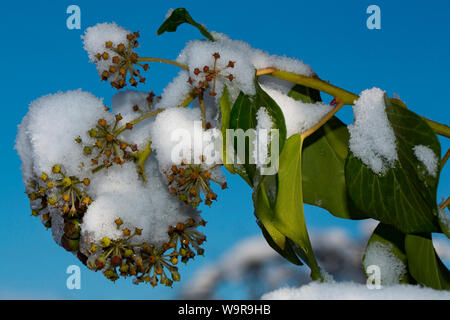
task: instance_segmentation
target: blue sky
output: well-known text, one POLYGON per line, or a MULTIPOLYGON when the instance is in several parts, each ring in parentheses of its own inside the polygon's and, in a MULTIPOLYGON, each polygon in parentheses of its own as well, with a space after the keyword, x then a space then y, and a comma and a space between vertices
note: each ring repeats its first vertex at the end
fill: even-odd
MULTIPOLYGON (((187 7, 194 18, 207 25, 209 29, 228 34, 231 38, 245 40, 253 46, 270 52, 304 59, 322 78, 356 93, 375 86, 385 89, 389 95, 397 93, 412 110, 424 116, 445 123, 450 124, 449 102, 450 44, 448 40, 450 9, 450 2, 445 0, 424 2, 386 1, 234 1, 137 1, 127 2, 111 1, 43 1, 29 3, 4 1, 0 4, 2 49, 0 53, 3 75, 0 79, 3 124, 0 128, 4 144, 0 161, 2 167, 0 245, 2 256, 0 267, 0 297, 94 299, 156 299, 173 297, 176 290, 133 285, 128 281, 120 281, 114 285, 100 275, 82 269, 82 290, 69 291, 65 286, 66 276, 65 271, 68 265, 79 264, 77 260, 54 243, 49 232, 36 220, 30 217, 28 203, 21 180, 20 161, 13 147, 18 124, 27 111, 30 102, 44 94, 80 88, 105 99, 108 104, 114 91, 108 85, 99 81, 94 65, 90 64, 81 44, 80 36, 87 27, 97 23, 114 21, 130 30, 139 30, 141 34, 140 55, 175 58, 187 40, 200 37, 194 28, 181 26, 179 32, 156 36, 156 31, 169 8, 187 7), (381 7, 381 30, 367 30, 366 25, 366 7, 375 3, 381 7), (81 9, 81 30, 67 30, 66 25, 66 7, 76 3, 81 9)), ((209 222, 205 231, 208 237, 205 258, 198 258, 183 271, 182 277, 188 278, 196 268, 218 257, 227 248, 244 237, 259 233, 253 217, 250 190, 243 182, 234 177, 229 177, 229 190, 220 194, 219 202, 203 213, 209 222)), ((311 228, 341 226, 355 232, 356 223, 334 219, 325 211, 306 207, 307 221, 311 228)), ((170 66, 154 65, 146 75, 148 82, 146 88, 160 92, 178 70, 170 66)), ((448 167, 441 176, 439 197, 447 196, 450 192, 448 167)), ((341 112, 344 120, 351 121, 351 107, 341 112)), ((450 147, 449 140, 441 139, 442 151, 450 147)))

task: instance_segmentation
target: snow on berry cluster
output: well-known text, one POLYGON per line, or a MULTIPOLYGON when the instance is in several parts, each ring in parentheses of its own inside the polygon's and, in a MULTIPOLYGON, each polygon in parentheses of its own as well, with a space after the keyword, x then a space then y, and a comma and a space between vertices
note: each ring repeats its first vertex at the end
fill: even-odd
MULTIPOLYGON (((127 119, 139 117, 141 111, 150 113, 153 95, 131 91, 123 92, 113 100, 115 109, 123 112, 114 114, 106 109, 102 101, 89 93, 78 90, 44 96, 31 103, 29 111, 19 126, 16 148, 22 160, 23 179, 31 205, 32 215, 38 216, 47 228, 51 228, 55 241, 69 251, 74 252, 90 269, 101 270, 108 279, 115 280, 120 276, 134 276, 137 282, 146 281, 154 285, 159 282, 168 286, 179 279, 177 266, 178 260, 186 262, 197 254, 202 254, 204 250, 200 246, 207 238, 196 229, 205 223, 194 206, 187 206, 171 194, 155 156, 149 152, 141 172, 138 163, 144 159, 149 143, 135 138, 133 134, 135 127, 131 121, 123 123, 127 119)), ((152 122, 136 124, 136 131, 149 133, 152 122)), ((199 175, 205 175, 205 171, 199 171, 199 175)))
MULTIPOLYGON (((154 286, 159 283, 169 286, 180 278, 177 266, 179 260, 185 262, 204 252, 200 245, 207 239, 197 228, 206 225, 197 208, 202 202, 209 206, 218 198, 214 190, 228 188, 221 170, 222 160, 219 99, 226 85, 233 99, 241 92, 250 95, 255 94, 255 69, 272 67, 309 76, 313 75, 312 70, 300 61, 284 57, 272 56, 241 41, 232 40, 223 34, 214 33, 215 41, 198 40, 189 42, 177 59, 177 63, 186 66, 158 98, 152 92, 122 91, 113 96, 110 108, 104 105, 102 100, 87 92, 79 90, 58 93, 44 96, 32 102, 18 129, 16 148, 22 161, 23 179, 33 215, 39 218, 46 227, 51 229, 55 241, 67 250, 74 253, 89 268, 103 273, 108 279, 115 281, 120 277, 134 276, 135 282, 147 282, 154 286)), ((146 82, 137 68, 148 69, 148 64, 141 64, 137 53, 139 32, 133 33, 113 23, 101 23, 87 29, 83 39, 90 61, 94 63, 102 80, 108 80, 115 89, 146 82)), ((323 104, 302 104, 286 97, 289 88, 279 82, 264 82, 263 87, 281 104, 286 120, 289 135, 308 129, 330 109, 323 104)), ((273 123, 262 108, 257 128, 269 129, 273 123)))

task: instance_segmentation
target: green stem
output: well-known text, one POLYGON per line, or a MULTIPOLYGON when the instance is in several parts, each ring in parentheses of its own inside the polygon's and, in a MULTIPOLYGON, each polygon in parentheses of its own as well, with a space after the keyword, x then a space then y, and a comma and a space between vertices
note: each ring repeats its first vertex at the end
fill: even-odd
MULTIPOLYGON (((350 92, 331 84, 316 77, 310 77, 289 72, 279 70, 275 68, 268 68, 257 70, 257 75, 268 75, 285 80, 311 88, 324 92, 334 97, 345 105, 353 105, 355 100, 356 100, 360 97, 356 94, 350 92)), ((435 133, 445 137, 450 138, 450 127, 444 124, 422 117, 433 130, 435 133)))
POLYGON ((201 111, 202 119, 202 128, 205 129, 206 127, 206 122, 205 109, 205 105, 203 97, 203 93, 201 93, 198 97, 199 99, 199 103, 201 111))
MULTIPOLYGON (((165 110, 166 109, 162 108, 157 110, 143 115, 137 118, 130 122, 129 123, 133 125, 137 124, 138 123, 143 120, 144 120, 161 112, 165 110)), ((115 131, 114 132, 115 136, 119 135, 119 134, 125 130, 126 130, 126 124, 115 131)))
POLYGON ((145 169, 144 166, 146 162, 152 151, 151 146, 151 141, 149 141, 144 149, 141 150, 137 152, 134 156, 136 158, 137 162, 137 171, 138 173, 142 178, 144 182, 147 182, 145 173, 145 169))
POLYGON ((312 127, 303 133, 301 134, 303 139, 304 139, 312 134, 320 128, 330 119, 342 108, 344 104, 343 103, 339 103, 331 110, 318 122, 312 127))
POLYGON ((450 149, 448 149, 441 161, 441 164, 440 169, 442 170, 450 156, 450 149))
POLYGON ((177 66, 186 70, 188 70, 188 66, 185 65, 177 62, 177 61, 162 58, 148 57, 139 57, 137 60, 137 61, 142 62, 156 62, 168 64, 177 66))
POLYGON ((450 127, 444 124, 439 123, 435 121, 422 117, 433 130, 435 133, 445 137, 450 138, 450 127))
POLYGON ((96 173, 104 168, 106 166, 103 164, 96 167, 97 168, 92 169, 92 173, 96 173))
POLYGON ((310 77, 289 72, 283 71, 278 70, 274 68, 269 68, 265 69, 257 70, 257 75, 268 75, 312 88, 327 93, 332 96, 336 98, 345 105, 353 105, 355 100, 356 100, 360 97, 355 94, 340 88, 322 80, 316 77, 310 77))
POLYGON ((185 98, 178 107, 186 107, 194 100, 196 96, 194 92, 192 91, 188 93, 185 98))

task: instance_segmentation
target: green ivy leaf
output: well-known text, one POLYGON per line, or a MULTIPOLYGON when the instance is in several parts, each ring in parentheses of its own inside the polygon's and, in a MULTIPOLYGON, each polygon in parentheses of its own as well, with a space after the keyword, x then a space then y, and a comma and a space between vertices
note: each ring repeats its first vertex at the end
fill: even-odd
POLYGON ((315 259, 307 231, 303 209, 301 160, 303 139, 300 134, 295 134, 287 139, 279 160, 278 183, 278 192, 275 205, 275 214, 273 218, 273 225, 284 235, 295 243, 304 254, 303 260, 308 264, 311 269, 311 276, 314 280, 321 278, 321 274, 320 269, 315 259))
POLYGON ((272 222, 274 214, 273 209, 277 195, 276 185, 277 183, 275 174, 271 176, 264 176, 256 188, 253 195, 254 201, 255 215, 258 220, 258 226, 261 228, 263 235, 270 246, 282 256, 292 263, 298 265, 302 264, 296 255, 291 242, 280 232, 275 228, 272 222))
MULTIPOLYGON (((256 109, 249 96, 245 95, 244 93, 240 92, 231 110, 230 115, 230 121, 229 128, 235 130, 241 129, 245 131, 251 128, 255 128, 256 124, 256 109)), ((253 180, 255 173, 257 167, 253 164, 249 164, 249 144, 246 138, 245 147, 246 152, 245 157, 246 157, 244 165, 234 164, 234 170, 253 188, 253 180), (240 169, 242 166, 243 170, 240 169)), ((237 138, 233 143, 235 150, 237 150, 237 138)))
POLYGON ((292 87, 292 88, 288 94, 288 96, 298 101, 301 101, 305 103, 313 103, 317 102, 322 101, 320 94, 320 91, 304 86, 297 84, 292 87))
MULTIPOLYGON (((405 251, 405 234, 400 231, 392 226, 383 223, 379 223, 375 229, 367 244, 366 248, 366 252, 368 247, 376 243, 380 243, 388 248, 390 253, 400 260, 406 267, 406 273, 401 276, 398 283, 414 283, 414 281, 409 273, 407 268, 408 264, 407 257, 405 251)), ((364 262, 366 258, 366 254, 365 252, 363 259, 363 265, 366 267, 364 262)), ((383 271, 381 274, 382 285, 383 283, 383 271)), ((364 268, 364 272, 366 273, 366 268, 364 268)))
POLYGON ((193 19, 185 8, 176 8, 171 14, 162 24, 157 31, 157 35, 160 35, 165 32, 174 32, 177 30, 178 26, 184 23, 187 23, 195 27, 200 31, 203 36, 212 41, 216 41, 215 40, 208 30, 201 24, 198 23, 193 19))
POLYGON ((431 240, 431 234, 413 235, 411 234, 406 236, 405 243, 405 248, 409 266, 409 271, 416 281, 423 285, 436 289, 441 289, 450 290, 450 272, 442 262, 436 253, 431 240))
MULTIPOLYGON (((281 152, 286 139, 286 128, 283 114, 277 103, 262 89, 257 81, 255 81, 256 94, 252 97, 250 97, 241 92, 236 100, 230 113, 230 121, 229 128, 235 130, 242 129, 244 132, 249 129, 255 129, 257 124, 256 114, 260 108, 264 107, 268 114, 271 118, 274 125, 273 129, 278 129, 279 135, 279 152, 281 152)), ((239 165, 234 165, 234 169, 248 182, 250 186, 254 187, 254 180, 256 173, 256 165, 250 163, 250 145, 248 140, 246 138, 245 151, 245 163, 243 166, 244 170, 239 171, 239 165), (245 170, 245 174, 241 172, 245 170)), ((236 139, 234 142, 235 151, 237 149, 236 139)))
POLYGON ((348 152, 348 142, 349 136, 347 128, 338 118, 332 117, 325 125, 315 132, 305 140, 303 151, 302 169, 303 175, 303 190, 304 202, 327 210, 336 217, 348 219, 364 219, 368 217, 365 214, 356 208, 347 194, 347 187, 345 177, 345 162, 348 152))
MULTIPOLYGON (((348 145, 349 135, 346 125, 336 117, 333 117, 322 127, 305 140, 304 144, 302 157, 303 199, 305 203, 323 208, 327 210, 332 214, 337 217, 348 219, 363 219, 367 217, 353 205, 347 193, 347 188, 345 180, 345 162, 349 149, 348 145)), ((315 103, 321 101, 320 91, 299 85, 295 85, 288 94, 291 98, 307 103, 315 103)))
POLYGON ((393 225, 404 233, 431 232, 441 232, 437 219, 436 195, 439 175, 432 177, 423 169, 423 165, 414 155, 413 147, 417 145, 424 145, 429 147, 436 155, 440 155, 440 144, 435 134, 425 121, 419 116, 392 100, 385 98, 386 110, 387 117, 396 137, 398 160, 393 168, 388 169, 384 175, 377 175, 350 152, 347 158, 345 172, 348 192, 355 205, 368 216, 387 224, 393 225))
POLYGON ((232 163, 232 159, 228 159, 229 150, 229 146, 230 142, 225 138, 227 138, 226 131, 230 126, 230 113, 232 109, 231 99, 229 93, 227 86, 225 86, 221 97, 219 102, 221 110, 221 133, 223 138, 223 142, 222 157, 224 164, 224 166, 230 173, 235 174, 235 171, 232 163))
POLYGON ((254 102, 257 111, 259 108, 264 107, 271 118, 274 125, 274 129, 279 129, 279 151, 281 152, 283 148, 286 138, 286 134, 287 134, 285 122, 284 115, 281 109, 278 105, 261 87, 257 81, 255 81, 256 94, 255 97, 254 102))

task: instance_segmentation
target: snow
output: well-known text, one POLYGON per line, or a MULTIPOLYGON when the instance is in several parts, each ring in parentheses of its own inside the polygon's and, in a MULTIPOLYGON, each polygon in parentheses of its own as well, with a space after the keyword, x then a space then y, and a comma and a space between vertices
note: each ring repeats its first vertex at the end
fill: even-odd
MULTIPOLYGON (((149 107, 147 99, 149 93, 145 92, 130 90, 126 90, 116 93, 112 98, 111 109, 114 114, 120 114, 123 118, 121 122, 122 125, 135 119, 145 113, 149 112, 149 107), (140 112, 135 112, 133 108, 136 104, 139 108, 140 112)), ((154 121, 155 115, 134 125, 132 130, 126 130, 121 133, 121 138, 125 141, 130 142, 130 141, 137 145, 139 150, 144 149, 149 140, 150 129, 154 121)), ((151 111, 156 111, 153 107, 151 111)))
MULTIPOLYGON (((148 183, 144 182, 137 172, 134 162, 127 162, 121 166, 115 166, 92 173, 89 158, 84 155, 82 145, 75 141, 77 137, 81 138, 83 144, 91 144, 95 141, 89 136, 88 131, 96 126, 99 119, 105 119, 109 124, 114 122, 113 114, 106 111, 103 101, 87 92, 76 90, 43 96, 30 104, 29 111, 19 126, 16 141, 16 148, 22 161, 24 183, 28 183, 45 172, 53 179, 52 167, 56 164, 60 165, 64 173, 69 176, 76 176, 81 179, 88 177, 90 181, 89 187, 82 187, 93 201, 84 215, 81 227, 81 247, 85 249, 90 246, 90 242, 96 242, 105 237, 116 239, 123 236, 121 231, 117 229, 114 220, 120 217, 124 222, 124 226, 132 230, 136 227, 143 229, 142 235, 133 238, 134 243, 147 243, 158 246, 168 241, 168 227, 192 218, 199 221, 199 212, 191 207, 185 205, 170 193, 160 173, 155 156, 151 155, 146 164, 145 169, 148 183)), ((113 97, 113 111, 122 112, 125 120, 139 115, 133 115, 132 105, 136 104, 143 108, 146 101, 147 94, 140 92, 126 91, 113 97)), ((64 221, 61 210, 49 206, 40 214, 49 213, 52 220, 52 233, 55 241, 59 244, 63 231, 64 221)), ((148 119, 131 129, 122 134, 134 142, 140 139, 148 139, 153 121, 148 119)), ((40 208, 40 200, 31 202, 32 209, 40 208)), ((52 197, 57 189, 47 191, 52 197)))
POLYGON ((363 265, 365 270, 372 265, 378 266, 380 268, 381 284, 384 285, 393 285, 398 283, 402 276, 404 276, 407 272, 406 266, 400 259, 396 257, 392 250, 392 244, 385 244, 378 241, 371 241, 366 250, 363 260, 363 265))
POLYGON ((296 84, 289 81, 277 78, 267 75, 263 75, 258 77, 258 80, 260 84, 267 88, 270 88, 274 90, 280 91, 283 95, 288 95, 292 89, 295 85, 296 84))
POLYGON ((123 90, 113 95, 111 105, 111 109, 114 114, 120 114, 124 117, 123 120, 125 122, 129 122, 135 118, 140 114, 133 110, 133 107, 137 105, 140 111, 144 111, 145 112, 149 110, 149 104, 147 100, 149 93, 140 91, 130 90, 123 90))
POLYGON ((221 134, 219 130, 215 128, 207 130, 202 130, 201 114, 199 109, 181 108, 169 108, 157 115, 154 124, 151 129, 151 135, 152 147, 155 151, 161 170, 165 170, 169 168, 173 165, 180 165, 182 162, 194 164, 200 164, 203 156, 204 164, 211 165, 221 163, 221 150, 222 146, 220 140, 221 134))
POLYGON ((284 116, 287 132, 287 138, 297 133, 302 133, 312 127, 332 109, 332 107, 322 102, 312 103, 305 103, 293 99, 282 92, 262 83, 261 86, 274 100, 278 104, 282 111, 284 116))
POLYGON ((366 285, 349 282, 321 283, 316 282, 311 283, 297 288, 283 288, 267 293, 262 296, 262 300, 450 300, 450 291, 441 291, 414 285, 399 285, 383 287, 380 289, 368 289, 366 285))
POLYGON ((93 195, 94 200, 88 209, 83 219, 82 230, 82 242, 87 244, 91 241, 98 241, 104 237, 112 239, 121 238, 122 234, 117 228, 114 220, 120 217, 124 223, 123 226, 131 230, 135 228, 142 228, 142 235, 133 238, 131 243, 141 243, 145 242, 158 246, 169 240, 167 231, 169 226, 174 225, 179 222, 184 222, 190 218, 199 219, 199 213, 191 207, 185 205, 168 192, 166 185, 159 173, 155 159, 151 158, 146 166, 146 175, 149 183, 144 183, 139 177, 133 164, 128 162, 121 167, 117 166, 112 166, 98 182, 92 181, 95 191, 93 195))
POLYGON ((429 147, 422 145, 416 145, 413 149, 415 155, 420 162, 422 162, 426 169, 429 175, 433 176, 431 177, 436 177, 438 170, 438 164, 439 160, 435 153, 429 147))
POLYGON ((21 166, 23 181, 24 184, 27 188, 33 177, 33 157, 30 155, 32 146, 28 134, 29 119, 29 115, 27 114, 22 121, 18 126, 18 133, 16 138, 14 147, 17 151, 19 156, 22 161, 21 166))
POLYGON ((91 94, 80 90, 55 93, 41 97, 30 104, 29 111, 21 126, 16 145, 24 166, 28 166, 27 171, 23 173, 28 176, 31 161, 33 165, 33 173, 39 177, 44 171, 48 173, 55 164, 63 165, 65 170, 72 175, 84 175, 86 170, 81 164, 86 161, 80 146, 75 140, 79 136, 84 142, 91 141, 87 131, 95 126, 99 118, 111 119, 112 115, 106 112, 102 101, 91 94), (24 142, 26 135, 29 142, 24 142), (23 149, 28 146, 28 150, 23 149))
POLYGON ((219 53, 220 57, 216 62, 216 68, 220 71, 220 75, 217 79, 216 84, 216 92, 220 95, 223 89, 224 85, 228 86, 232 97, 236 96, 236 92, 242 91, 246 94, 251 95, 255 94, 254 80, 256 69, 273 67, 281 70, 309 76, 314 74, 311 68, 299 60, 282 56, 271 55, 264 51, 252 48, 249 44, 239 40, 232 40, 227 36, 223 34, 212 32, 213 37, 216 41, 212 42, 207 40, 198 40, 190 41, 178 56, 177 61, 188 66, 190 71, 189 76, 193 79, 195 85, 199 81, 204 81, 204 73, 196 75, 194 72, 195 68, 202 70, 205 65, 211 70, 213 70, 214 60, 213 54, 219 53), (231 73, 234 78, 231 82, 227 78, 231 73), (228 67, 229 61, 234 62, 234 67, 228 67))
POLYGON ((96 64, 99 75, 101 75, 103 71, 108 70, 110 65, 112 65, 112 57, 118 55, 110 49, 105 47, 106 41, 111 41, 114 47, 122 43, 122 44, 126 45, 128 41, 126 36, 131 33, 131 32, 113 22, 114 23, 100 23, 94 26, 87 28, 84 35, 81 36, 84 44, 84 48, 87 52, 90 61, 96 64), (103 54, 103 52, 107 52, 109 56, 107 60, 103 59, 99 60, 95 57, 98 53, 103 54))
POLYGON ((188 82, 189 75, 187 71, 181 70, 175 78, 166 87, 163 91, 162 96, 161 94, 161 99, 155 106, 156 109, 163 108, 171 108, 179 106, 184 100, 188 94, 192 89, 188 82))
POLYGON ((438 216, 440 223, 442 227, 446 228, 448 234, 449 232, 450 234, 450 218, 449 214, 446 213, 445 210, 438 207, 438 216))
POLYGON ((169 8, 165 15, 165 19, 168 19, 172 14, 174 10, 173 8, 169 8))
POLYGON ((385 92, 377 88, 372 88, 362 92, 358 100, 356 100, 353 109, 355 118, 354 123, 348 126, 350 137, 349 146, 354 155, 358 158, 374 172, 378 174, 384 174, 388 168, 393 167, 398 159, 395 135, 389 123, 385 110, 384 96, 385 92))
POLYGON ((273 126, 272 120, 267 111, 263 106, 258 111, 256 117, 257 121, 256 132, 256 137, 254 143, 253 156, 259 169, 261 166, 267 164, 269 152, 268 148, 271 140, 270 130, 273 126))

